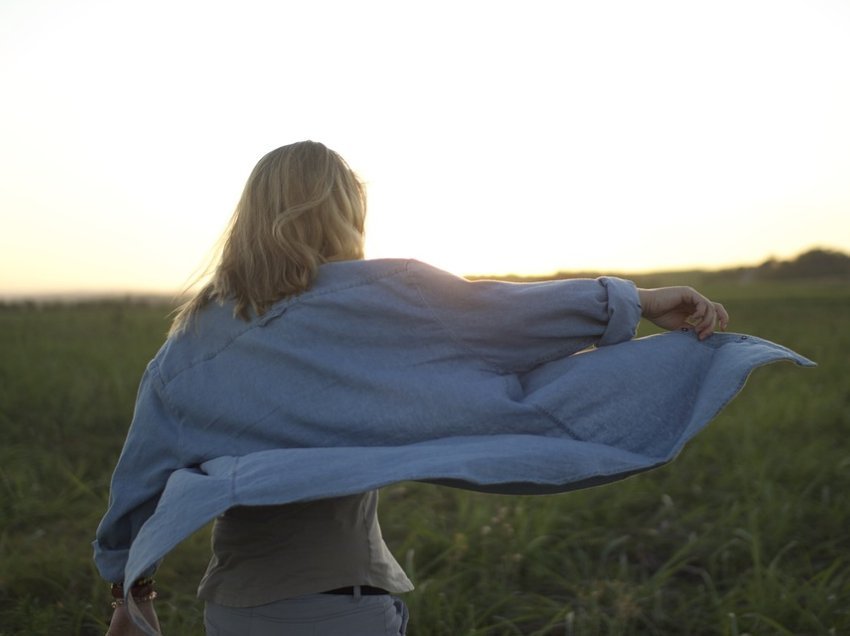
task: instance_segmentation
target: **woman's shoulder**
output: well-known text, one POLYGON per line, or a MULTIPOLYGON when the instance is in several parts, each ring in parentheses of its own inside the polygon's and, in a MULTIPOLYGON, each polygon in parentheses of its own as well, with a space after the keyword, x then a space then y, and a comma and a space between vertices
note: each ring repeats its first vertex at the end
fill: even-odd
POLYGON ((154 358, 153 363, 158 365, 163 379, 166 383, 182 371, 207 359, 224 349, 248 329, 252 327, 251 323, 235 317, 234 312, 235 304, 231 301, 223 301, 211 300, 193 316, 190 322, 179 332, 168 337, 154 358))
MULTIPOLYGON (((403 282, 398 286, 388 281, 395 278, 403 280, 412 261, 408 259, 390 258, 330 262, 322 265, 314 282, 306 292, 279 300, 260 316, 253 316, 247 321, 234 315, 234 302, 211 300, 196 314, 184 330, 168 338, 155 358, 166 381, 188 368, 216 356, 251 332, 267 332, 264 328, 291 309, 323 306, 323 312, 312 316, 313 319, 332 319, 335 313, 327 310, 327 306, 383 303, 398 302, 399 288, 408 286, 403 282), (364 287, 373 287, 365 294, 364 287)), ((274 329, 265 334, 272 338, 274 329)))
POLYGON ((367 283, 387 277, 394 276, 404 272, 408 269, 411 259, 391 258, 383 258, 381 259, 368 259, 337 261, 328 262, 319 267, 316 279, 312 287, 304 294, 308 295, 312 292, 320 292, 329 287, 351 284, 360 284, 367 283))

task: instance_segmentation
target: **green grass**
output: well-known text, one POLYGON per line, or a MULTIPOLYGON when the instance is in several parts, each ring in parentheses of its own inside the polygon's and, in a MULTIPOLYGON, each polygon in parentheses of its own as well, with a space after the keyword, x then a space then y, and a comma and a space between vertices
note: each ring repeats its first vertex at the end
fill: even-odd
MULTIPOLYGON (((743 394, 669 466, 613 485, 557 496, 515 497, 484 495, 420 484, 400 484, 383 491, 381 519, 387 541, 418 587, 406 597, 412 613, 411 635, 469 636, 603 634, 850 634, 850 379, 850 292, 846 286, 772 283, 708 288, 733 314, 730 329, 776 340, 819 362, 817 370, 801 370, 784 363, 756 371, 743 394)), ((138 379, 167 331, 167 306, 109 302, 72 305, 0 307, 0 634, 103 634, 110 611, 108 592, 91 563, 89 543, 106 503, 109 476, 130 420, 138 379)), ((205 528, 170 554, 157 577, 162 595, 157 608, 166 634, 202 634, 202 605, 193 594, 208 559, 208 532, 205 528)))

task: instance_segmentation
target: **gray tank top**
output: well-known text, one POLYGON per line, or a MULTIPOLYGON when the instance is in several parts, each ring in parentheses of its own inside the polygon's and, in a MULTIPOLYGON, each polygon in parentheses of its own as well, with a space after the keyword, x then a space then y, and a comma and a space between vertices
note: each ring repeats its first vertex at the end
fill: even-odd
POLYGON ((358 495, 278 506, 232 508, 215 521, 212 534, 212 558, 198 589, 198 597, 230 607, 248 607, 354 585, 372 585, 396 594, 413 590, 413 585, 389 551, 383 539, 377 517, 378 491, 371 491, 358 495))

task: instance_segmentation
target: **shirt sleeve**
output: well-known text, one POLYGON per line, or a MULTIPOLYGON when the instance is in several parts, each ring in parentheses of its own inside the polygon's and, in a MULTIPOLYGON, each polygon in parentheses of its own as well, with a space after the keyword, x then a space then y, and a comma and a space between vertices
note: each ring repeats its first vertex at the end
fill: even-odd
POLYGON ((546 361, 574 353, 592 345, 603 346, 619 343, 634 337, 641 314, 637 290, 632 282, 613 277, 556 280, 537 283, 514 283, 498 281, 469 281, 416 261, 411 261, 408 270, 423 302, 454 338, 504 371, 515 372, 526 370, 546 361))
POLYGON ((124 446, 112 477, 108 509, 99 526, 93 543, 95 563, 102 577, 110 582, 122 582, 130 545, 144 522, 153 514, 168 479, 172 472, 180 467, 180 430, 176 419, 162 396, 162 381, 153 361, 143 376, 137 397, 134 415, 124 446))

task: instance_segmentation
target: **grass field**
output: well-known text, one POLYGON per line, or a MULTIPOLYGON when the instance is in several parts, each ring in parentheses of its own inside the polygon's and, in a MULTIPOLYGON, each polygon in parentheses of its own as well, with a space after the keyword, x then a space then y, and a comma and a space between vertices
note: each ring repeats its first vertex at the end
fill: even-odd
MULTIPOLYGON (((406 599, 412 611, 411 636, 545 634, 850 634, 850 354, 850 291, 846 285, 776 283, 707 289, 730 308, 734 331, 751 333, 785 344, 820 363, 813 371, 782 363, 756 371, 743 394, 669 466, 616 484, 558 496, 508 497, 477 494, 420 484, 400 484, 383 491, 381 519, 387 541, 418 587, 406 599)), ((89 543, 106 503, 109 477, 130 418, 137 382, 166 332, 168 307, 115 301, 55 306, 12 305, 0 308, 0 634, 103 635, 109 614, 108 591, 91 564, 89 543)), ((157 607, 166 635, 202 634, 202 604, 193 596, 208 556, 208 529, 193 536, 168 557, 157 578, 162 595, 157 607)))

